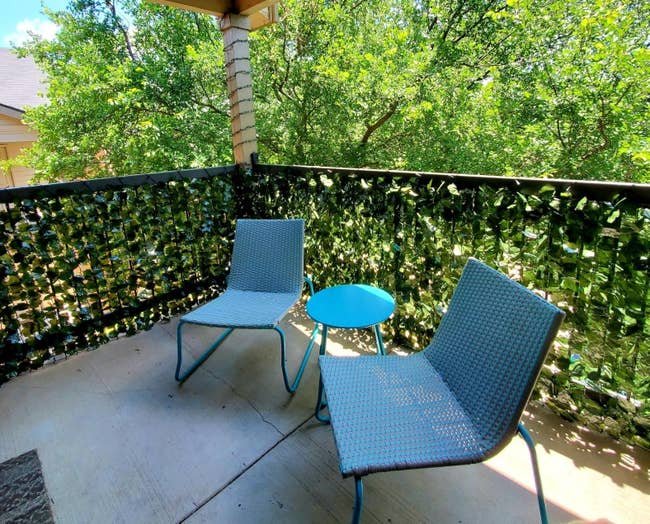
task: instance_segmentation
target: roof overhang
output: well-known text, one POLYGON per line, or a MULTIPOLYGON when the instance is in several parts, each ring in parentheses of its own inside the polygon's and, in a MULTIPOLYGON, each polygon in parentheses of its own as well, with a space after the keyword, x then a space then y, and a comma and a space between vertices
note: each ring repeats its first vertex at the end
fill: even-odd
POLYGON ((235 14, 249 16, 251 24, 251 30, 258 29, 277 21, 277 4, 278 0, 148 0, 154 3, 200 12, 216 16, 220 18, 227 14, 235 14))
POLYGON ((25 111, 0 103, 0 114, 6 116, 18 119, 22 119, 25 111))

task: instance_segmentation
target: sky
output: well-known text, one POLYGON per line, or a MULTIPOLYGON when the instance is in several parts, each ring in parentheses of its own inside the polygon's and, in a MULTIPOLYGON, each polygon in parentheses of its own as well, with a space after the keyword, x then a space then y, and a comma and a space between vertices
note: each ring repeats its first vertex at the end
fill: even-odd
POLYGON ((64 9, 69 0, 0 0, 0 47, 11 47, 12 43, 19 44, 28 39, 28 31, 36 32, 46 38, 52 38, 56 31, 56 27, 42 12, 43 5, 55 11, 64 9))

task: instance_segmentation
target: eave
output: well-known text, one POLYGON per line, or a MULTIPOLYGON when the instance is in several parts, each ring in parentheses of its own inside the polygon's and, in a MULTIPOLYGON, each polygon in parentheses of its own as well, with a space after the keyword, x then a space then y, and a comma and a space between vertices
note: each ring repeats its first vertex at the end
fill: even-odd
POLYGON ((154 3, 185 9, 212 15, 220 18, 227 14, 236 14, 250 17, 251 26, 251 30, 255 30, 270 24, 277 20, 277 0, 148 0, 154 3))

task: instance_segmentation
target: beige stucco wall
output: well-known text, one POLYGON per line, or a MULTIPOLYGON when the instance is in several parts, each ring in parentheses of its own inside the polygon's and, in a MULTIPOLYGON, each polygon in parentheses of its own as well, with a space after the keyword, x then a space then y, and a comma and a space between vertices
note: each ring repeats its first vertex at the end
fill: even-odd
MULTIPOLYGON (((19 155, 22 149, 30 147, 32 143, 37 137, 37 133, 26 126, 18 119, 4 115, 0 115, 0 160, 8 159, 12 159, 19 155)), ((14 166, 8 174, 0 169, 0 187, 22 186, 27 185, 34 172, 32 169, 21 166, 14 166)))

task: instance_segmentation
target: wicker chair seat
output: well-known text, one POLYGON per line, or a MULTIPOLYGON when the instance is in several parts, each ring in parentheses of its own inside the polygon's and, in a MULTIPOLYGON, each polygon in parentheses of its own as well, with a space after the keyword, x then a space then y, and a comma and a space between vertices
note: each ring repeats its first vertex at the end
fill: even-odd
POLYGON ((407 358, 378 358, 370 355, 357 358, 339 358, 322 355, 319 360, 323 380, 327 387, 333 431, 339 454, 341 472, 345 478, 352 475, 362 476, 375 472, 476 462, 482 461, 484 446, 470 419, 442 379, 423 354, 417 354, 407 358))
POLYGON ((182 317, 183 322, 219 327, 250 328, 266 328, 270 329, 277 325, 299 298, 299 294, 244 291, 233 289, 228 289, 217 298, 207 303, 182 317))

